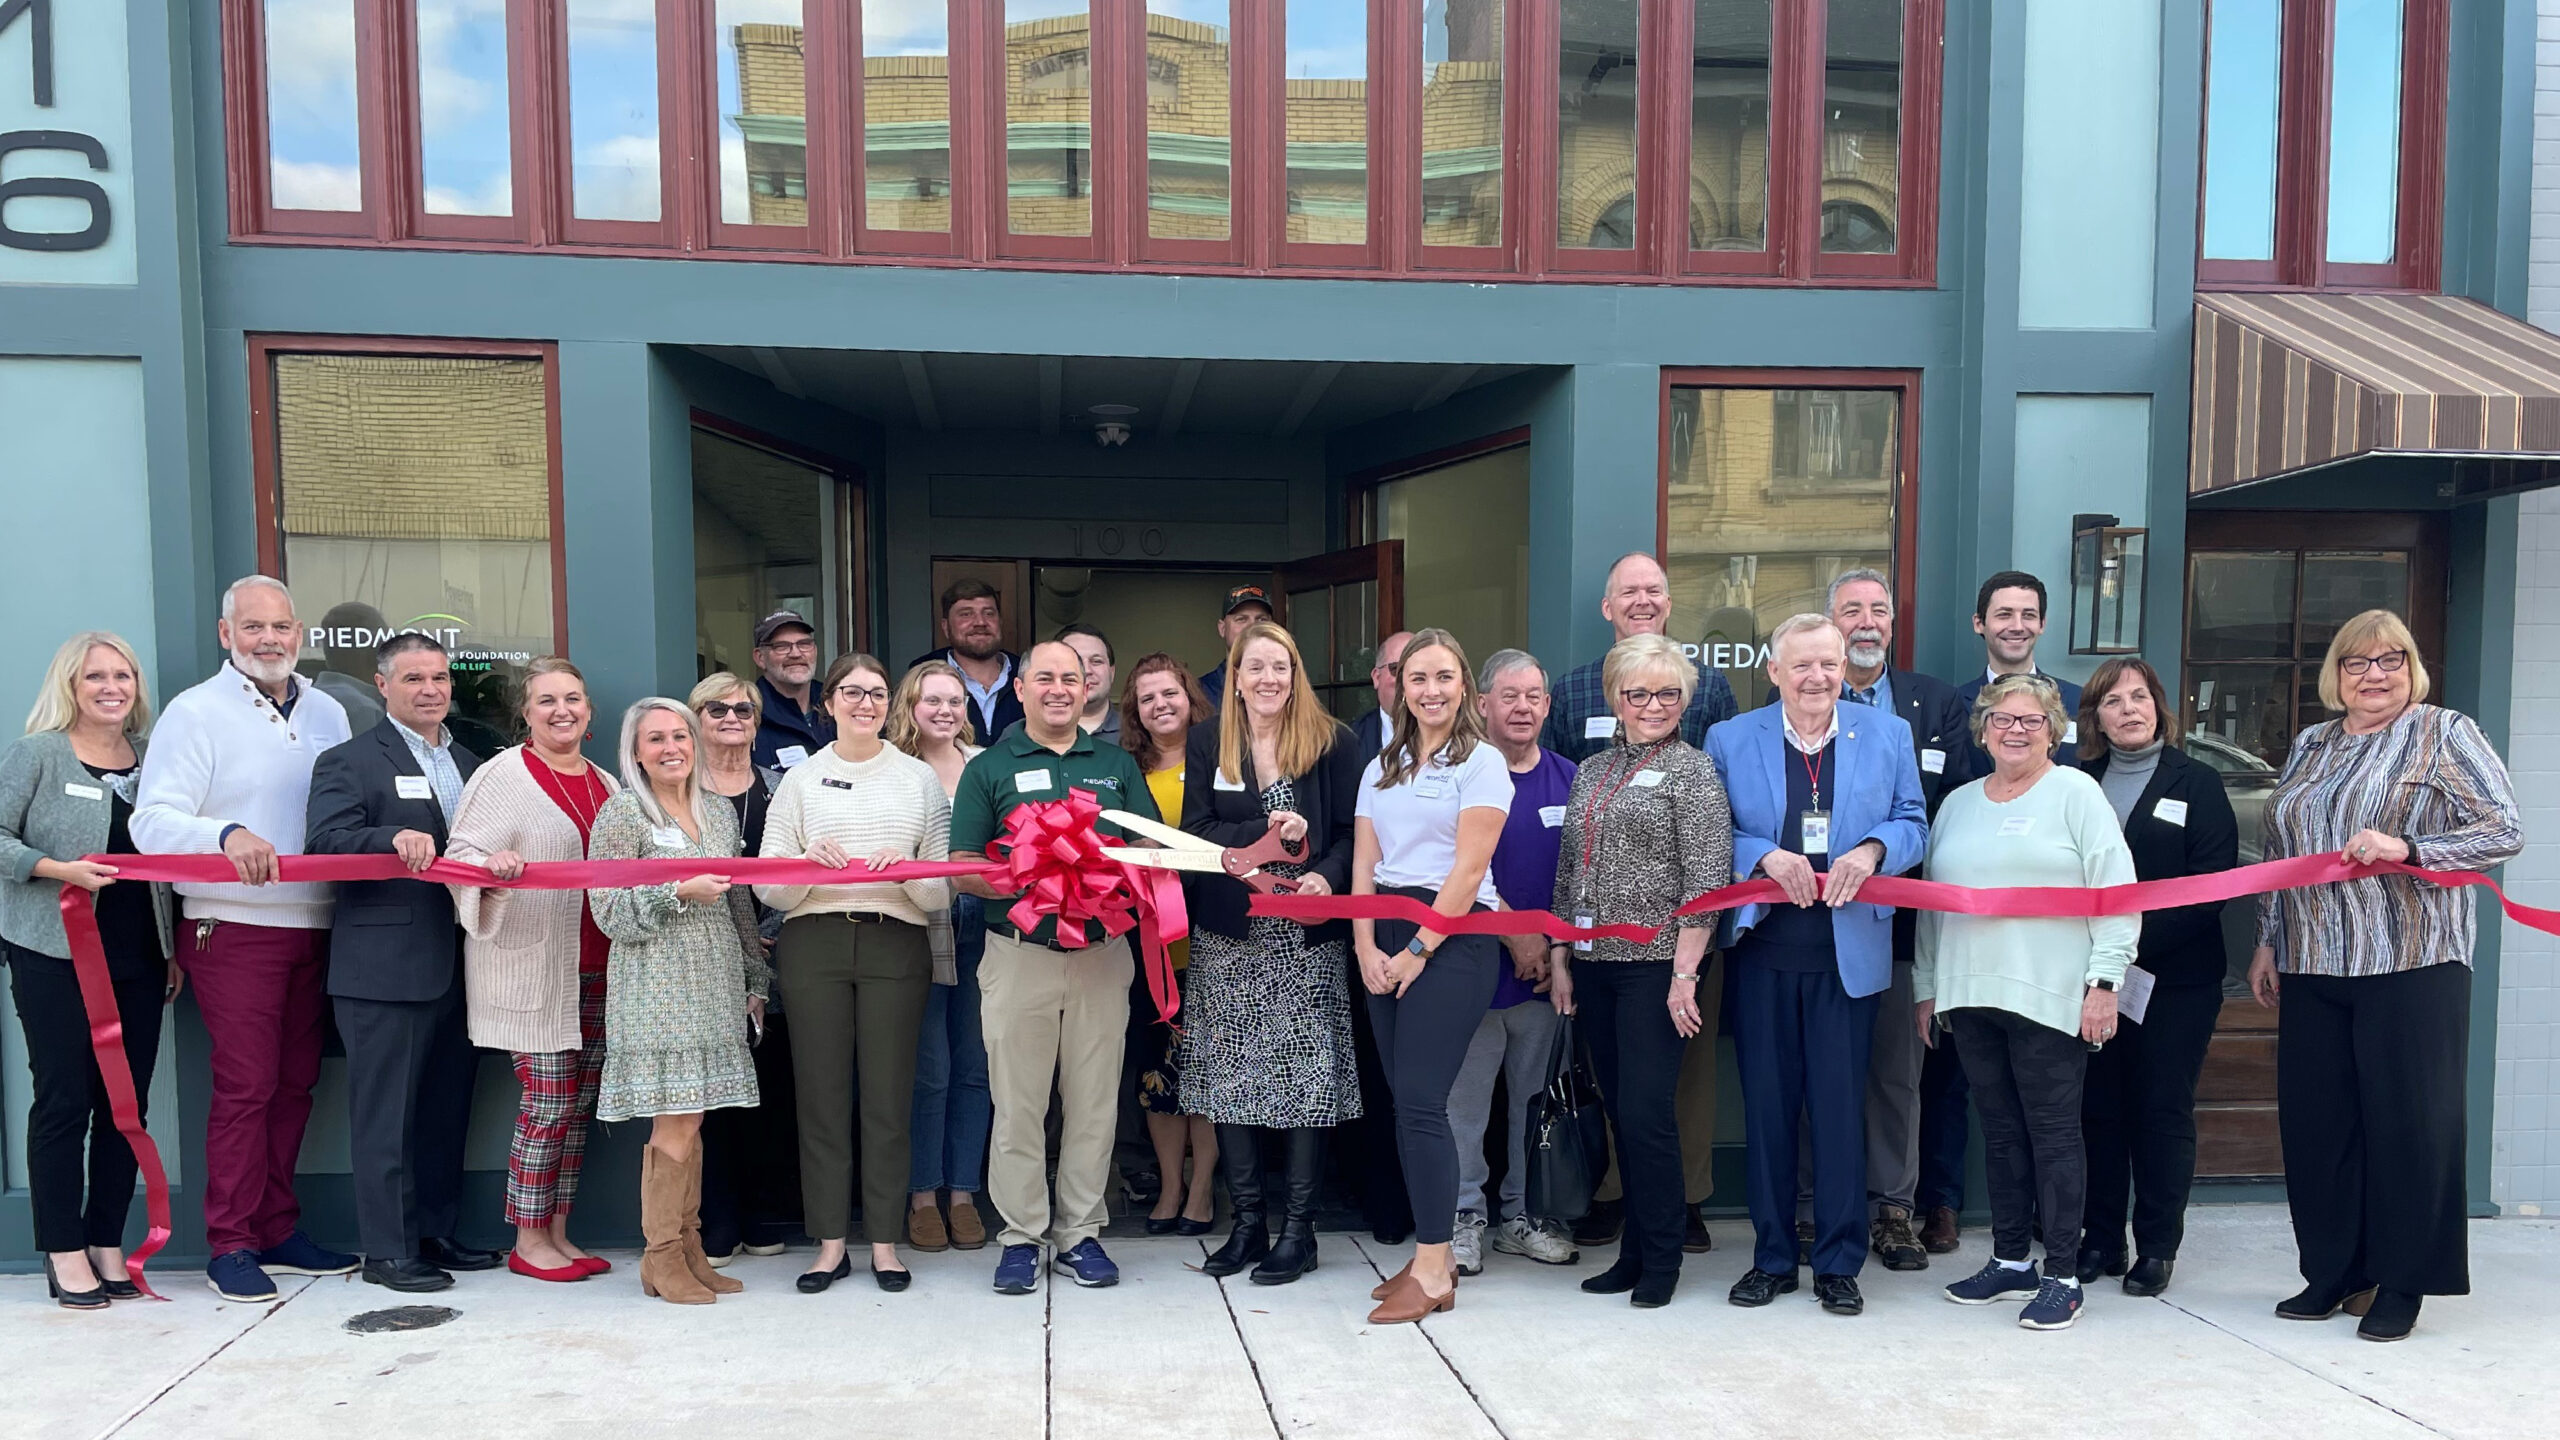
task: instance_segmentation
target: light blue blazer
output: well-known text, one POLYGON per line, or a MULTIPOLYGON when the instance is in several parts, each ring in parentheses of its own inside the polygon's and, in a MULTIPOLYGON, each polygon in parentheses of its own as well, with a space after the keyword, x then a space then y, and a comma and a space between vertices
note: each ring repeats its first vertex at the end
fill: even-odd
MULTIPOLYGON (((1833 763, 1835 794, 1826 797, 1834 858, 1871 839, 1885 848, 1876 874, 1896 876, 1920 864, 1927 845, 1927 822, 1910 728, 1900 717, 1846 701, 1837 707, 1841 728, 1833 763)), ((1712 726, 1705 747, 1720 771, 1732 812, 1736 878, 1751 878, 1793 817, 1788 809, 1786 763, 1795 753, 1782 734, 1782 706, 1772 703, 1712 726)), ((1856 902, 1831 911, 1837 961, 1845 990, 1855 998, 1884 991, 1890 984, 1893 947, 1892 907, 1856 902)), ((1770 910, 1768 905, 1750 905, 1728 913, 1721 942, 1729 948, 1770 910)))

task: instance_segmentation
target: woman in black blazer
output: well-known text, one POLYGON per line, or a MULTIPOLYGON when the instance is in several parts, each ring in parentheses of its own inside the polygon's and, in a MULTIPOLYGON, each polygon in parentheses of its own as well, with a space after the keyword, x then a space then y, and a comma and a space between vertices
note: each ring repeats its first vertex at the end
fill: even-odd
MULTIPOLYGON (((1348 924, 1308 924, 1247 914, 1249 888, 1211 875, 1189 886, 1192 931, 1180 1108, 1216 1123, 1219 1160, 1234 1202, 1235 1226, 1227 1242, 1202 1268, 1220 1277, 1252 1265, 1256 1284, 1286 1284, 1316 1266, 1315 1214, 1323 1129, 1361 1115, 1348 980, 1348 924), (1288 1133, 1286 1218, 1278 1245, 1267 1238, 1259 1130, 1288 1133)), ((1317 895, 1348 892, 1360 757, 1356 740, 1317 701, 1290 633, 1264 620, 1239 634, 1228 657, 1225 703, 1218 719, 1194 727, 1188 738, 1182 821, 1183 829, 1226 848, 1245 847, 1272 831, 1303 846, 1304 863, 1267 867, 1317 895)))
MULTIPOLYGON (((2087 1065, 2082 1128, 2088 1153, 2089 1188, 2077 1266, 2081 1283, 2120 1273, 2127 1294, 2156 1296, 2168 1288, 2197 1159, 2194 1092, 2222 1002, 2227 959, 2218 902, 2146 912, 2135 964, 2154 981, 2141 1022, 2126 1022, 2087 1065), (2128 1191, 2134 1257, 2128 1266, 2126 1238, 2128 1191)), ((2176 748, 2181 730, 2156 673, 2138 657, 2104 663, 2085 688, 2078 720, 2079 764, 2100 782, 2123 827, 2139 880, 2152 881, 2227 870, 2237 863, 2237 822, 2219 774, 2176 748)))

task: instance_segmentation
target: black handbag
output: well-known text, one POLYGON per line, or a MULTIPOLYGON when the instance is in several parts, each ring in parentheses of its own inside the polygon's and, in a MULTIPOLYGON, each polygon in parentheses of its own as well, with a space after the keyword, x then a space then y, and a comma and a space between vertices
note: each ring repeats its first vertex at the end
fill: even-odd
POLYGON ((1525 1206, 1532 1218, 1568 1222, 1582 1218, 1589 1210, 1607 1164, 1606 1125, 1599 1088, 1575 1032, 1572 1015, 1560 1017, 1548 1081, 1544 1089, 1529 1101, 1525 1206))

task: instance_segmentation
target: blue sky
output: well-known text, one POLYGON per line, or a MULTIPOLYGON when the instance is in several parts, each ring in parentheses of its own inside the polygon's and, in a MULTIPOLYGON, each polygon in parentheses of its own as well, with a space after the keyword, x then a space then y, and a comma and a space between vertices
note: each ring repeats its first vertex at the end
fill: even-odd
MULTIPOLYGON (((2400 112, 2401 0, 2336 0, 2336 36, 2333 48, 2327 258, 2352 263, 2380 263, 2393 258, 2400 112)), ((2273 222, 2280 0, 2213 0, 2204 249, 2209 258, 2270 259, 2273 222)))

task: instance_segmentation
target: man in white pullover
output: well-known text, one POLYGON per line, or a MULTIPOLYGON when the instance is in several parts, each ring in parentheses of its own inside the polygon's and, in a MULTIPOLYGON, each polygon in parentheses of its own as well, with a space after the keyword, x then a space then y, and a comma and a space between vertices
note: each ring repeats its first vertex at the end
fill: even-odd
POLYGON ((229 1300, 272 1301, 277 1293, 269 1274, 349 1274, 357 1258, 320 1248, 300 1231, 294 1176, 320 1062, 332 886, 277 883, 277 856, 302 850, 312 769, 319 754, 351 738, 340 703, 295 676, 302 634, 287 588, 271 577, 252 574, 225 590, 218 635, 230 659, 214 676, 175 697, 161 717, 141 775, 131 827, 137 848, 146 853, 222 853, 230 859, 240 883, 179 885, 185 923, 177 944, 211 1040, 212 1081, 203 1187, 211 1288, 229 1300))

